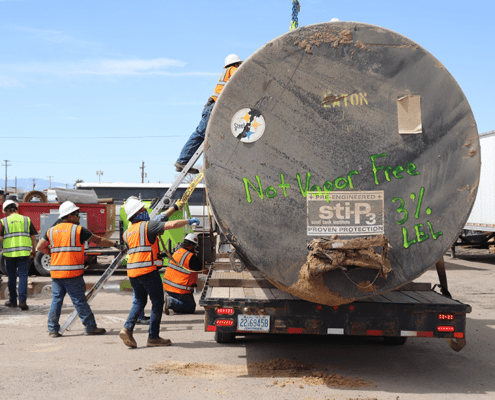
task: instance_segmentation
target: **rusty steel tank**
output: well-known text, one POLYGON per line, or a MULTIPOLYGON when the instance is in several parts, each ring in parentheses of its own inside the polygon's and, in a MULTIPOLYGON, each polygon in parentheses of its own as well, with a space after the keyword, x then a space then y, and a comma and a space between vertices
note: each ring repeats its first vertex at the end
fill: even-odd
POLYGON ((475 200, 480 172, 480 154, 477 127, 466 97, 453 77, 438 60, 418 44, 395 32, 369 24, 339 21, 312 25, 289 32, 267 43, 244 62, 226 85, 213 110, 207 130, 204 159, 206 188, 213 213, 220 227, 244 263, 259 270, 277 287, 300 298, 321 304, 338 305, 394 290, 415 279, 441 258, 463 229, 475 200))

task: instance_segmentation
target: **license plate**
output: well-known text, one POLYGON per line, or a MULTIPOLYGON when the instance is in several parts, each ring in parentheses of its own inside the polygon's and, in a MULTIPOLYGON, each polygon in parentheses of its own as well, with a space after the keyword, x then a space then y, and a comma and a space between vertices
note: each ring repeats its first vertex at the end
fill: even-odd
POLYGON ((244 331, 248 332, 255 331, 261 331, 268 332, 270 328, 270 316, 266 315, 238 315, 238 322, 237 331, 244 331))

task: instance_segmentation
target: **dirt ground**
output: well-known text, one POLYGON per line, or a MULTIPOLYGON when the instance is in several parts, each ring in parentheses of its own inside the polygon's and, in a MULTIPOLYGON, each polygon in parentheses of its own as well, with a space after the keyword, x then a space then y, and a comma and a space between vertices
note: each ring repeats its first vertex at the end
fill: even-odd
MULTIPOLYGON (((147 326, 137 325, 135 331, 138 349, 130 349, 124 346, 118 335, 131 308, 132 292, 120 290, 120 284, 127 276, 119 271, 91 304, 99 326, 108 329, 104 336, 84 336, 80 320, 62 338, 49 338, 47 330, 47 315, 51 300, 50 278, 30 277, 29 312, 3 307, 6 291, 6 279, 4 275, 0 291, 0 398, 11 399, 145 399, 197 397, 203 399, 247 399, 260 398, 322 400, 495 399, 495 352, 493 343, 495 324, 495 256, 474 251, 466 252, 459 250, 458 259, 446 258, 449 289, 455 298, 471 305, 473 309, 467 321, 467 346, 459 353, 453 352, 444 340, 427 338, 410 338, 404 346, 385 347, 380 339, 348 338, 325 336, 274 335, 270 336, 258 335, 237 338, 234 344, 222 345, 215 343, 212 332, 204 332, 202 307, 193 315, 163 315, 161 336, 172 340, 173 346, 161 348, 146 348, 147 326)), ((436 271, 430 270, 416 281, 437 283, 436 271)), ((73 309, 70 300, 66 298, 61 323, 73 309)), ((95 283, 100 273, 85 273, 86 284, 95 283)))

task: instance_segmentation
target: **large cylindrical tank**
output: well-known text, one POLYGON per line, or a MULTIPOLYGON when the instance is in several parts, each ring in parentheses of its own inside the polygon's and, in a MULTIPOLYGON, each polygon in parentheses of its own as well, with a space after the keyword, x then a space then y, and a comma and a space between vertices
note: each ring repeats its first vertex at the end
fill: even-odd
POLYGON ((266 44, 244 62, 226 85, 215 106, 208 125, 204 159, 206 187, 215 218, 243 261, 266 275, 278 287, 305 300, 331 305, 337 305, 393 290, 418 277, 439 259, 456 239, 465 224, 475 199, 480 171, 480 155, 477 128, 471 109, 460 87, 441 63, 422 47, 400 34, 373 25, 351 22, 328 22, 304 27, 283 35, 266 44))

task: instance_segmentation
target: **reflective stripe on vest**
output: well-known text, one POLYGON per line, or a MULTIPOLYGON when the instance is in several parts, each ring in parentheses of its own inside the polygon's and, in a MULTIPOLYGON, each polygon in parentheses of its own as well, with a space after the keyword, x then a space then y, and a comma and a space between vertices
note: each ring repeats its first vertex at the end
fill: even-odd
POLYGON ((213 94, 211 97, 216 101, 223 88, 237 68, 232 66, 223 71, 216 86, 213 94), (232 67, 234 69, 231 71, 232 67))
POLYGON ((26 257, 30 255, 32 247, 32 241, 29 232, 30 224, 31 222, 29 218, 16 213, 2 219, 1 222, 4 226, 3 254, 7 257, 26 257))
POLYGON ((163 281, 164 290, 180 294, 191 293, 194 289, 194 285, 197 281, 197 272, 189 270, 189 261, 193 254, 192 252, 182 248, 175 252, 169 262, 169 264, 164 274, 163 281), (176 261, 178 256, 180 256, 180 262, 176 261))
POLYGON ((136 277, 144 275, 156 270, 155 260, 158 253, 158 247, 157 243, 153 244, 150 243, 147 236, 148 222, 141 221, 133 224, 125 231, 123 236, 124 240, 129 246, 129 257, 127 263, 127 273, 129 277, 136 277))
POLYGON ((84 246, 80 239, 80 235, 82 227, 78 225, 66 222, 62 222, 48 230, 47 234, 51 247, 50 273, 52 278, 58 279, 73 278, 80 276, 84 273, 84 246))

